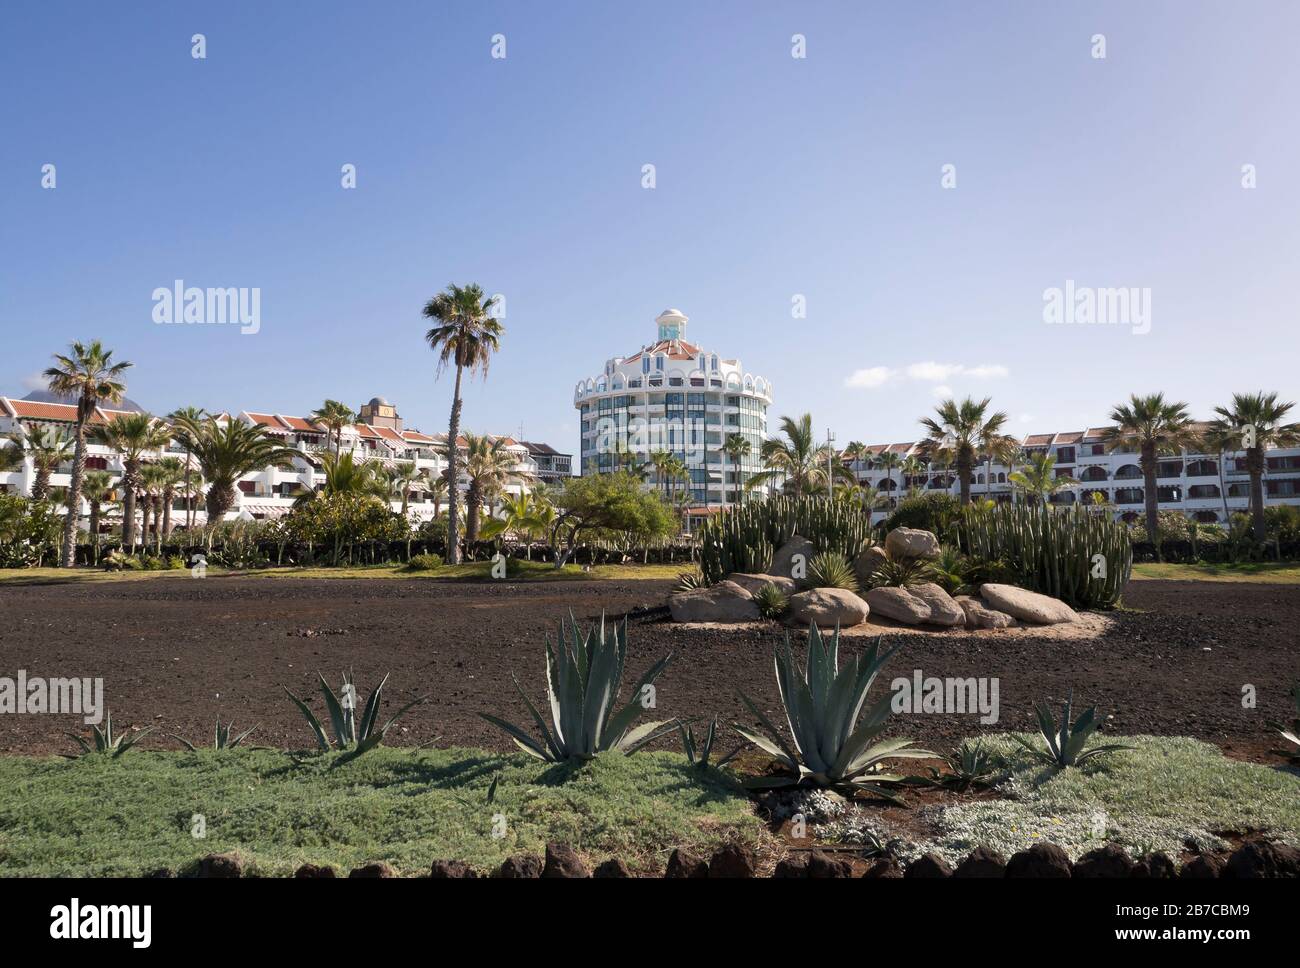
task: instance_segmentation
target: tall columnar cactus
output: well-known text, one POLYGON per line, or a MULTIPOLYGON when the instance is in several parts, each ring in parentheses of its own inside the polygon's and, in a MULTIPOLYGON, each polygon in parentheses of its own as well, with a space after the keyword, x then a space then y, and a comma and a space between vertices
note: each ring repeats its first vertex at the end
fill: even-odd
POLYGON ((1060 508, 1004 504, 993 507, 972 507, 965 509, 956 529, 962 551, 980 561, 1005 563, 1023 587, 1056 597, 1073 606, 1084 608, 1109 608, 1118 603, 1131 574, 1132 550, 1127 527, 1123 523, 1080 507, 1060 508))
POLYGON ((716 582, 732 572, 763 572, 770 567, 775 551, 797 534, 810 539, 819 552, 835 552, 851 560, 873 542, 869 511, 857 504, 822 498, 776 496, 730 508, 700 528, 701 568, 708 582, 716 582))

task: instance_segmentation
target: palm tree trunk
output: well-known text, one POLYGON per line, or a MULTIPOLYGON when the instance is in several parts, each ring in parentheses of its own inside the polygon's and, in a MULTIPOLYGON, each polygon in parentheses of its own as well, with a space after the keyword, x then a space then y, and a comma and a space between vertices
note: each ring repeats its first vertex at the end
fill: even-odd
POLYGON ((140 543, 147 550, 149 543, 149 535, 150 515, 152 504, 151 496, 147 493, 145 493, 140 496, 139 503, 141 520, 140 543))
POLYGON ((958 459, 957 468, 959 477, 960 489, 960 505, 967 506, 970 502, 971 476, 972 466, 969 458, 963 458, 958 459))
POLYGON ((1231 516, 1224 468, 1225 452, 1221 449, 1218 456, 1218 472, 1221 496, 1224 512, 1224 521, 1225 527, 1231 522, 1231 516))
POLYGON ((212 483, 208 489, 205 500, 205 504, 209 526, 219 524, 227 511, 234 505, 234 489, 231 485, 212 483))
POLYGON ((171 517, 172 513, 172 506, 174 502, 174 492, 169 490, 163 493, 162 522, 162 532, 164 538, 170 538, 172 529, 171 517))
POLYGON ((457 365, 453 402, 449 421, 448 460, 449 493, 448 497, 449 511, 447 550, 446 562, 454 565, 460 562, 458 531, 459 490, 458 485, 457 450, 462 402, 461 393, 462 367, 457 365))
POLYGON ((471 482, 466 498, 467 508, 466 543, 470 544, 478 540, 480 528, 481 504, 481 495, 477 486, 471 482))
POLYGON ((154 515, 155 543, 156 553, 161 555, 163 536, 163 530, 162 523, 164 510, 163 507, 163 495, 160 493, 154 496, 154 515))
POLYGON ((1142 467, 1144 480, 1144 500, 1146 524, 1149 539, 1153 544, 1156 561, 1161 562, 1162 558, 1158 525, 1158 504, 1157 463, 1154 448, 1144 447, 1140 462, 1142 467))
POLYGON ((75 433, 75 447, 71 481, 67 497, 67 512, 64 524, 60 557, 60 567, 72 567, 74 563, 76 534, 80 508, 80 499, 86 459, 85 446, 85 420, 79 409, 75 433))
POLYGON ((1263 544, 1267 539, 1267 526, 1264 511, 1265 504, 1263 479, 1264 465, 1264 457, 1263 446, 1257 445, 1247 450, 1247 463, 1250 476, 1250 507, 1253 524, 1253 535, 1257 543, 1263 544))
POLYGON ((128 463, 124 468, 124 473, 121 483, 123 491, 123 509, 122 540, 124 548, 128 553, 134 549, 135 540, 135 514, 136 504, 135 481, 135 469, 128 463))

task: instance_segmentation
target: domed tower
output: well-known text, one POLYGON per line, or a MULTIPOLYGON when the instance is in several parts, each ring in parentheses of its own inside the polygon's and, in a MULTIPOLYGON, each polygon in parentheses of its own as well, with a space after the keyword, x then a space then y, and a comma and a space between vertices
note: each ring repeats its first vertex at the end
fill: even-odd
POLYGON ((689 492, 692 508, 703 514, 739 501, 744 482, 762 469, 759 452, 766 435, 766 414, 772 398, 771 382, 746 371, 738 359, 724 357, 686 339, 687 315, 673 307, 655 317, 657 340, 629 356, 609 357, 600 374, 578 382, 573 403, 580 412, 580 465, 583 476, 644 465, 654 453, 662 451, 677 457, 687 468, 689 480, 671 480, 652 473, 649 480, 671 500, 689 492), (723 452, 724 443, 735 433, 750 444, 748 453, 734 458, 723 452))
POLYGON ((403 428, 403 422, 395 408, 383 396, 376 396, 361 407, 358 416, 358 421, 374 427, 386 427, 400 433, 403 428))

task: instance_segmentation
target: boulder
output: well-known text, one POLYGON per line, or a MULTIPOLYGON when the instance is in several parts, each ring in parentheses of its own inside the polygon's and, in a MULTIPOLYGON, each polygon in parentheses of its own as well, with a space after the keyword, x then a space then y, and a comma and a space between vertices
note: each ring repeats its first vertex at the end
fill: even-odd
POLYGON ((1004 612, 989 608, 985 603, 978 599, 970 596, 957 596, 954 600, 963 610, 968 628, 977 629, 999 629, 1013 627, 1018 624, 1016 619, 1004 612))
POLYGON ((545 850, 545 860, 541 878, 585 879, 592 876, 586 866, 574 850, 566 845, 555 843, 547 843, 545 850))
POLYGON ((986 583, 979 588, 981 596, 987 606, 1006 613, 1022 621, 1038 624, 1054 624, 1078 621, 1079 615, 1062 601, 1049 596, 1007 584, 986 583))
POLYGON ((917 625, 929 620, 931 612, 929 605, 906 589, 898 587, 879 587, 869 591, 864 598, 872 613, 911 625, 917 625))
POLYGON ((854 558, 853 563, 854 570, 860 586, 864 588, 869 588, 871 584, 871 578, 884 562, 888 561, 888 556, 881 546, 872 546, 863 551, 854 558))
POLYGON ((796 554, 802 555, 805 567, 817 553, 813 542, 796 534, 775 553, 772 565, 767 571, 771 574, 794 579, 793 568, 793 559, 796 554))
POLYGON ((730 581, 740 586, 753 595, 769 584, 774 585, 786 596, 792 595, 798 591, 798 584, 791 578, 778 575, 760 574, 733 573, 726 576, 726 581, 730 581))
POLYGON ((816 624, 819 628, 848 627, 864 623, 871 612, 867 602, 852 591, 835 588, 818 588, 793 595, 790 599, 790 614, 794 620, 804 625, 816 624))
POLYGON ((679 622, 719 622, 723 623, 757 621, 761 618, 751 593, 737 583, 725 580, 712 586, 674 593, 669 600, 669 607, 673 620, 679 622))
POLYGON ((946 878, 953 876, 953 870, 942 857, 934 853, 926 853, 910 864, 907 868, 904 875, 905 879, 923 879, 946 878))
POLYGON ((632 874, 625 863, 620 858, 612 858, 603 862, 596 867, 593 873, 593 878, 631 878, 632 874))
POLYGON ((884 879, 903 878, 904 874, 894 857, 885 857, 876 861, 863 872, 862 879, 884 879))
POLYGON ((1027 850, 1014 854, 1007 863, 1006 878, 1071 878, 1071 865, 1067 854, 1057 845, 1046 843, 1036 843, 1027 850))
POLYGON ((1130 878, 1135 865, 1123 848, 1115 844, 1108 844, 1086 853, 1074 864, 1073 873, 1074 878, 1130 878))
POLYGON ((788 878, 805 879, 809 878, 810 857, 807 853, 797 853, 778 861, 771 877, 784 879, 788 878))
POLYGON ((886 537, 885 550, 889 557, 899 560, 914 559, 937 559, 941 553, 940 544, 935 534, 924 530, 901 527, 890 531, 886 537))
POLYGON ((296 878, 336 878, 336 873, 333 867, 326 865, 318 865, 310 863, 305 863, 296 870, 294 876, 296 878))
POLYGON ((380 861, 366 864, 351 871, 348 875, 349 879, 395 878, 399 876, 394 867, 386 862, 380 861))
POLYGON ((811 879, 837 879, 852 878, 854 869, 848 860, 834 857, 819 850, 813 850, 807 861, 807 876, 811 879))
POLYGON ((1162 852, 1154 852, 1143 855, 1134 865, 1130 873, 1130 878, 1170 879, 1177 876, 1177 869, 1172 859, 1162 852))
POLYGON ((983 846, 978 846, 960 862, 952 875, 957 878, 1002 878, 1006 876, 1007 861, 1004 855, 994 849, 983 846))
POLYGON ((1224 865, 1223 861, 1215 855, 1209 854, 1202 854, 1193 858, 1182 867, 1179 875, 1180 879, 1206 879, 1217 878, 1222 870, 1224 865))
POLYGON ((430 879, 477 879, 477 872, 464 862, 457 860, 439 860, 431 862, 430 879))
POLYGON ((666 866, 664 878, 677 879, 685 878, 690 879, 705 878, 709 876, 709 864, 681 848, 676 848, 670 856, 666 866))
POLYGON ((930 609, 930 615, 926 623, 948 627, 965 626, 966 616, 961 606, 938 584, 931 582, 925 582, 907 587, 907 591, 927 604, 930 609))
POLYGON ((1244 844, 1232 853, 1220 875, 1224 878, 1241 879, 1274 878, 1300 878, 1300 853, 1297 849, 1283 844, 1261 841, 1253 841, 1244 844))
POLYGON ((717 850, 713 855, 708 866, 708 878, 753 878, 755 874, 755 859, 752 851, 738 844, 727 844, 717 850))
POLYGON ((507 858, 492 876, 498 879, 529 879, 540 878, 543 867, 542 860, 535 855, 527 854, 518 854, 507 858))
POLYGON ((243 876, 244 870, 244 862, 241 856, 235 853, 218 853, 205 856, 199 862, 198 876, 204 878, 239 878, 243 876))

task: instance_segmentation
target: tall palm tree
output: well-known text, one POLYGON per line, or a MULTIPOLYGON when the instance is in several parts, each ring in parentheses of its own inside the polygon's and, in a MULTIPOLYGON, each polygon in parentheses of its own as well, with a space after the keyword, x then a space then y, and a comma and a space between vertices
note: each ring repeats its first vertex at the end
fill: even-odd
POLYGON ((1238 453, 1242 445, 1241 432, 1227 420, 1219 419, 1211 422, 1208 428, 1202 432, 1200 446, 1206 453, 1216 453, 1220 495, 1223 508, 1225 525, 1232 523, 1225 472, 1225 463, 1228 453, 1238 453))
POLYGON ((46 369, 43 374, 51 392, 77 399, 77 414, 74 435, 75 444, 71 480, 67 496, 68 512, 64 522, 60 560, 60 567, 69 567, 73 565, 85 464, 86 425, 101 403, 119 403, 127 390, 120 377, 132 364, 128 362, 112 363, 112 350, 105 350, 99 340, 88 343, 72 342, 69 354, 55 354, 56 365, 46 369))
POLYGON ((123 459, 124 471, 120 485, 123 492, 123 513, 122 540, 125 548, 133 550, 135 545, 135 523, 136 495, 141 485, 140 472, 146 454, 165 448, 171 439, 171 428, 145 413, 131 413, 118 416, 106 424, 96 428, 93 436, 97 442, 116 451, 123 459))
POLYGON ((1283 422, 1287 415, 1295 406, 1294 402, 1279 401, 1277 392, 1234 393, 1231 406, 1214 408, 1218 418, 1213 424, 1218 431, 1236 431, 1239 442, 1238 448, 1245 451, 1247 468, 1250 478, 1250 507, 1255 541, 1262 543, 1267 539, 1267 529, 1264 511, 1264 492, 1263 479, 1266 466, 1266 453, 1269 448, 1293 447, 1300 443, 1300 424, 1283 422))
POLYGON ((223 424, 210 416, 199 425, 192 444, 194 456, 203 475, 209 482, 205 503, 208 525, 218 525, 234 504, 237 481, 245 474, 271 467, 290 467, 296 451, 286 447, 259 425, 249 425, 237 420, 228 420, 223 424))
POLYGON ((159 496, 161 503, 161 540, 170 538, 172 531, 172 509, 178 492, 186 494, 192 478, 187 455, 186 461, 174 456, 166 456, 157 461, 155 465, 158 469, 159 496))
POLYGON ((664 491, 664 485, 667 473, 674 460, 672 453, 666 450, 660 449, 651 452, 641 468, 642 475, 646 476, 653 471, 655 478, 655 486, 657 491, 664 491))
POLYGON ((900 475, 905 482, 909 496, 917 491, 916 479, 923 474, 925 469, 922 461, 915 456, 907 456, 900 466, 900 475))
POLYGON ((785 490, 797 498, 828 485, 828 463, 836 463, 839 470, 830 470, 835 476, 852 478, 852 473, 840 462, 828 462, 830 455, 825 446, 819 447, 816 443, 810 414, 805 413, 796 419, 788 416, 781 417, 781 432, 786 439, 775 437, 764 441, 760 449, 760 455, 767 469, 750 477, 749 486, 753 488, 769 482, 780 481, 785 490))
POLYGON ((1031 504, 1041 501, 1045 504, 1056 492, 1072 487, 1078 486, 1080 482, 1069 476, 1060 477, 1055 474, 1056 458, 1045 452, 1037 452, 1030 455, 1027 462, 1021 469, 1010 474, 1008 479, 1011 484, 1025 494, 1031 504))
POLYGON ((485 297, 481 287, 474 283, 463 287, 453 284, 426 302, 422 315, 436 324, 426 332, 425 339, 439 356, 438 372, 453 364, 456 372, 448 436, 448 458, 449 500, 447 560, 451 565, 460 562, 458 531, 459 478, 457 445, 460 433, 462 375, 467 369, 472 377, 476 372, 486 377, 492 356, 499 348, 504 326, 490 314, 497 303, 495 297, 485 297))
POLYGON ((89 523, 89 535, 93 550, 93 564, 99 561, 100 540, 99 529, 103 506, 112 500, 114 487, 113 477, 106 471, 92 469, 84 475, 82 492, 90 508, 89 523))
POLYGON ((1020 441, 1009 435, 1004 435, 998 429, 982 436, 979 444, 985 458, 985 496, 989 497, 992 492, 992 474, 991 469, 994 462, 1010 468, 1020 450, 1020 441))
POLYGON ((387 472, 387 481, 392 493, 399 497, 401 502, 401 514, 405 518, 408 512, 410 495, 413 490, 423 490, 425 486, 425 478, 421 470, 417 468, 414 461, 399 463, 387 472))
POLYGON ((335 456, 341 452, 341 433, 343 428, 355 422, 356 414, 345 403, 327 398, 321 407, 311 413, 312 421, 326 428, 335 438, 335 456))
MULTIPOLYGON (((734 432, 727 435, 723 443, 721 451, 725 459, 730 460, 736 468, 736 494, 740 503, 743 503, 744 487, 744 475, 740 464, 752 452, 752 444, 742 433, 734 432)), ((726 469, 724 465, 723 473, 724 489, 726 489, 726 469)))
POLYGON ((372 463, 356 461, 353 454, 326 453, 321 455, 321 465, 325 480, 321 491, 310 490, 298 495, 294 506, 299 507, 309 504, 314 500, 342 495, 366 496, 386 501, 391 492, 387 474, 376 469, 378 465, 372 463))
POLYGON ((489 540, 508 533, 513 533, 525 539, 526 558, 531 559, 531 542, 533 537, 544 530, 553 517, 553 509, 543 500, 527 492, 523 492, 518 495, 507 496, 502 500, 498 516, 489 518, 482 528, 482 536, 489 540))
POLYGON ((466 432, 465 436, 466 442, 466 473, 468 477, 466 535, 467 542, 478 541, 483 504, 489 502, 511 481, 524 479, 525 475, 515 469, 517 457, 506 449, 503 438, 491 438, 466 432))
POLYGON ((207 413, 203 408, 188 406, 175 410, 167 416, 173 423, 173 437, 181 444, 185 451, 185 472, 182 492, 185 496, 186 506, 186 516, 185 525, 187 530, 193 528, 193 518, 195 511, 192 454, 192 438, 198 425, 207 413))
POLYGON ((49 479, 60 465, 72 457, 75 442, 62 431, 54 428, 45 428, 32 435, 28 435, 23 444, 27 454, 31 456, 36 477, 31 488, 31 499, 42 502, 48 497, 50 490, 49 479))
POLYGON ((1139 454, 1139 464, 1143 473, 1146 531, 1154 545, 1157 562, 1162 560, 1158 523, 1158 459, 1161 454, 1176 454, 1186 447, 1195 446, 1197 436, 1185 403, 1166 401, 1161 392, 1144 396, 1132 394, 1129 402, 1116 406, 1108 416, 1116 425, 1105 429, 1102 438, 1109 452, 1125 448, 1139 454))
POLYGON ((936 419, 927 417, 920 420, 928 435, 920 444, 921 451, 929 456, 938 458, 956 469, 960 485, 960 499, 963 506, 970 503, 971 478, 978 450, 983 442, 999 434, 1007 419, 1005 412, 987 413, 992 398, 987 397, 978 402, 968 397, 959 403, 951 399, 943 401, 936 409, 936 419))
POLYGON ((886 448, 872 460, 875 466, 886 471, 886 479, 889 483, 888 487, 881 489, 892 499, 895 493, 892 478, 894 470, 902 467, 903 462, 901 455, 886 448))
POLYGON ((171 480, 173 473, 179 476, 181 469, 178 458, 174 470, 157 461, 145 464, 141 469, 139 477, 143 494, 142 509, 142 543, 147 547, 149 543, 149 527, 151 514, 152 520, 155 552, 160 553, 163 535, 162 526, 164 491, 175 488, 171 480))
POLYGON ((448 492, 448 481, 444 473, 436 473, 426 472, 425 485, 434 502, 434 517, 437 518, 441 512, 441 505, 448 492))

